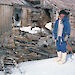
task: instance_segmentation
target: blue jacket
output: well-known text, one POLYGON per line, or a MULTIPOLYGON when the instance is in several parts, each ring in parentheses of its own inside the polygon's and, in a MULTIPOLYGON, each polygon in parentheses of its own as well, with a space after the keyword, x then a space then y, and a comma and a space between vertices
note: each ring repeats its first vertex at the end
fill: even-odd
MULTIPOLYGON (((65 16, 62 20, 63 26, 63 28, 64 26, 62 35, 63 39, 67 34, 69 37, 71 29, 70 27, 69 18, 65 16)), ((57 39, 57 35, 58 27, 59 19, 57 19, 55 23, 53 31, 53 36, 54 34, 55 39, 57 39)))

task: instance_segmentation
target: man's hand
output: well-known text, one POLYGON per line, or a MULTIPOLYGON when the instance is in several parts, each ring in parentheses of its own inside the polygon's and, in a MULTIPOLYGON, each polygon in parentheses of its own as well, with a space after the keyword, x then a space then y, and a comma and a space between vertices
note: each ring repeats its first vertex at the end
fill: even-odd
POLYGON ((56 40, 54 36, 52 36, 53 43, 54 41, 55 43, 55 47, 56 45, 56 40))
POLYGON ((52 40, 55 41, 55 37, 53 36, 52 35, 52 40))
POLYGON ((67 41, 69 37, 67 34, 64 38, 64 41, 67 41))

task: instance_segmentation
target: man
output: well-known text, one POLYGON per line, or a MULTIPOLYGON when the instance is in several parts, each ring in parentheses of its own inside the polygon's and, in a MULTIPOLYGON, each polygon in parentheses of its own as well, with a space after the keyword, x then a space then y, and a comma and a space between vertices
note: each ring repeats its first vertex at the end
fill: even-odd
POLYGON ((59 18, 56 20, 53 31, 53 36, 55 37, 57 49, 57 53, 58 57, 54 59, 56 60, 55 61, 61 64, 64 64, 66 61, 66 54, 67 56, 66 50, 67 52, 66 47, 67 43, 66 42, 68 39, 70 35, 70 29, 69 16, 68 18, 69 13, 64 10, 61 10, 59 13, 59 18))

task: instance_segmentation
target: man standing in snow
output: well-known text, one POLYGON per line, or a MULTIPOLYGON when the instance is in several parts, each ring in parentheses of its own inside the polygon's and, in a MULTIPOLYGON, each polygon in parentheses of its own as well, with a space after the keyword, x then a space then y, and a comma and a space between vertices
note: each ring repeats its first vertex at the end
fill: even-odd
POLYGON ((55 61, 61 64, 64 64, 66 61, 66 55, 67 55, 66 51, 66 47, 67 43, 66 42, 68 39, 70 35, 70 27, 69 18, 68 17, 69 13, 64 10, 61 10, 59 13, 59 17, 60 15, 59 19, 56 20, 53 31, 53 36, 55 37, 57 49, 57 53, 58 57, 54 59, 56 60, 55 61))

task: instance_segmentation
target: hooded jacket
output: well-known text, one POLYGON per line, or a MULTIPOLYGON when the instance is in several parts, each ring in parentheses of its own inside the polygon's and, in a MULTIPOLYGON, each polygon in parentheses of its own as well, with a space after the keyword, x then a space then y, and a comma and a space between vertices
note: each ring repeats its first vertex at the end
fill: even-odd
MULTIPOLYGON (((69 37, 71 29, 69 21, 69 18, 65 16, 61 21, 62 21, 63 25, 63 29, 62 38, 64 38, 67 34, 69 37)), ((59 19, 57 19, 54 25, 53 31, 53 35, 55 38, 56 40, 57 38, 57 33, 58 29, 59 19)))

